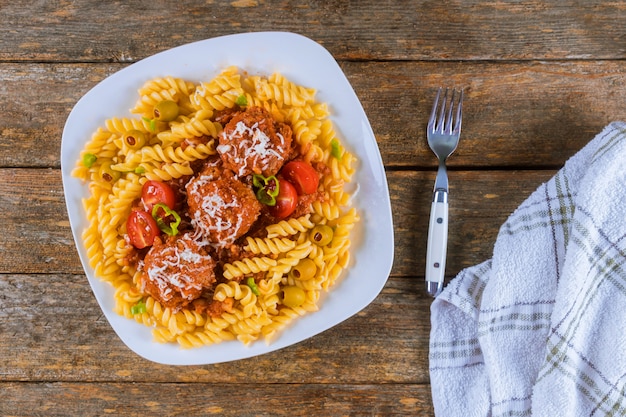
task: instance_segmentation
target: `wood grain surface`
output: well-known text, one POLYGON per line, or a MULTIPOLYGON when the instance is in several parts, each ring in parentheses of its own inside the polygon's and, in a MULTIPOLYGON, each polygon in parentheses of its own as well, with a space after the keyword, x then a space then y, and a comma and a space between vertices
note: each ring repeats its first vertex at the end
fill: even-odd
POLYGON ((552 175, 610 121, 626 119, 626 2, 618 1, 370 1, 141 1, 0 1, 0 210, 4 218, 0 249, 0 416, 205 416, 434 416, 429 383, 428 350, 431 299, 424 292, 423 277, 427 227, 436 162, 426 143, 425 127, 437 86, 465 88, 463 131, 457 152, 449 159, 451 192, 447 279, 451 279, 462 269, 489 259, 500 226, 525 198, 552 175), (309 37, 330 50, 352 84, 371 122, 385 164, 393 213, 395 249, 391 275, 379 296, 361 312, 326 332, 293 346, 255 358, 204 366, 166 366, 144 360, 125 347, 107 322, 92 293, 77 255, 65 207, 60 166, 61 137, 67 116, 80 97, 104 78, 143 58, 175 46, 212 37, 251 31, 292 31, 309 37))

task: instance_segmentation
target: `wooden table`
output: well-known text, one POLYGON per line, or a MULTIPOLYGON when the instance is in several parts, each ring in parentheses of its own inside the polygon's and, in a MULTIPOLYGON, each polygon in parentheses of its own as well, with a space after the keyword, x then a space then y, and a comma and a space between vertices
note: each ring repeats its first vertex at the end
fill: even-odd
POLYGON ((424 291, 423 278, 427 224, 436 162, 426 144, 425 125, 437 85, 465 87, 463 132, 459 148, 450 160, 450 237, 447 276, 452 279, 460 270, 489 258, 500 225, 521 202, 610 121, 626 118, 626 2, 618 1, 381 1, 152 1, 106 2, 90 0, 37 2, 0 2, 0 210, 4 218, 0 249, 0 416, 286 415, 341 416, 433 415, 428 369, 429 311, 431 300, 424 291), (95 301, 76 252, 65 207, 60 170, 61 135, 66 118, 77 100, 100 80, 142 58, 185 43, 226 34, 265 30, 293 31, 320 42, 334 55, 355 89, 369 117, 385 163, 391 195, 395 237, 395 261, 387 284, 371 305, 339 326, 294 346, 252 359, 206 366, 175 367, 150 363, 130 351, 115 335, 95 301))

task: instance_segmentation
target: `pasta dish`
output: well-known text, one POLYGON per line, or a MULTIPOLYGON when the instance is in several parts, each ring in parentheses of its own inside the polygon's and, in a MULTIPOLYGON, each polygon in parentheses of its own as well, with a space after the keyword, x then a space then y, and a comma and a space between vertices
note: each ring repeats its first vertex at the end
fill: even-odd
POLYGON ((83 202, 89 225, 83 236, 90 264, 98 277, 115 287, 115 312, 152 328, 155 341, 164 343, 175 342, 188 349, 235 339, 247 345, 261 338, 268 342, 295 318, 319 309, 319 296, 334 285, 350 262, 350 233, 359 217, 344 186, 353 179, 355 159, 342 145, 331 122, 327 104, 315 101, 316 90, 295 84, 278 73, 267 76, 251 75, 231 66, 209 81, 195 82, 174 77, 155 78, 142 85, 131 117, 115 117, 105 120, 86 144, 72 174, 89 184, 89 195, 83 202))

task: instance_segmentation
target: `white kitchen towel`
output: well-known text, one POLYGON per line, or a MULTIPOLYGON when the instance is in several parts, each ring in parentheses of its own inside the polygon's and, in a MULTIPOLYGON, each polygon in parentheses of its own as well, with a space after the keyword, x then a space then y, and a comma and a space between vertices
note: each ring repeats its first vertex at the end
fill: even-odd
POLYGON ((434 301, 431 307, 430 372, 433 402, 436 414, 441 417, 500 416, 626 416, 626 123, 614 121, 564 165, 553 178, 541 186, 511 214, 499 231, 491 259, 479 265, 461 271, 434 301))

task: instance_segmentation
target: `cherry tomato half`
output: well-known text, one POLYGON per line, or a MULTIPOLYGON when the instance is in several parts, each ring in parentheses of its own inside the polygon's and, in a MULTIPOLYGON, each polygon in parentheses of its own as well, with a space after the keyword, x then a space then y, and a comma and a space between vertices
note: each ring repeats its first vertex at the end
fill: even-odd
POLYGON ((158 181, 150 180, 145 183, 142 188, 142 196, 141 198, 147 212, 152 213, 153 206, 160 203, 166 204, 171 209, 175 209, 176 197, 174 190, 166 183, 158 181))
POLYGON ((279 192, 276 198, 276 204, 269 207, 270 213, 273 216, 278 219, 283 219, 289 216, 295 209, 297 204, 298 198, 297 192, 294 186, 288 181, 284 179, 279 179, 279 192))
POLYGON ((296 189, 298 195, 311 194, 318 190, 317 189, 319 184, 319 177, 317 171, 309 164, 303 161, 289 161, 281 170, 281 175, 290 182, 291 182, 296 189))
POLYGON ((142 249, 153 244, 156 237, 160 235, 160 231, 156 222, 151 215, 144 211, 135 209, 131 211, 126 224, 128 236, 132 245, 138 249, 142 249))

